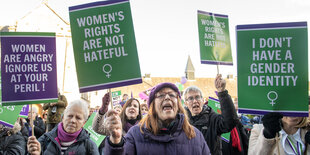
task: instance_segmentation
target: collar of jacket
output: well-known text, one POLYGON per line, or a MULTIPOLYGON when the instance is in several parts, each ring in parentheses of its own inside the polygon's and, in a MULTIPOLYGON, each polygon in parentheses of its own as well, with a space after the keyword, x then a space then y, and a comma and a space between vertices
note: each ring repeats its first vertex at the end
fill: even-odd
MULTIPOLYGON (((50 138, 52 142, 53 141, 55 144, 59 144, 58 143, 55 139, 57 136, 57 130, 59 129, 55 128, 50 131, 51 132, 46 133, 46 136, 50 138)), ((83 128, 79 136, 78 136, 76 140, 78 141, 76 142, 82 141, 90 137, 89 133, 83 128)))
POLYGON ((145 128, 143 128, 144 132, 144 137, 155 141, 162 142, 168 142, 172 141, 177 138, 177 136, 181 134, 183 132, 183 128, 184 119, 184 115, 179 113, 175 116, 178 117, 177 122, 175 122, 172 128, 177 128, 171 131, 173 132, 169 134, 161 134, 155 135, 149 131, 145 128))
POLYGON ((186 110, 187 110, 190 123, 195 126, 204 125, 208 123, 210 114, 214 112, 213 111, 212 108, 208 107, 210 106, 204 105, 202 110, 198 115, 194 116, 191 115, 191 113, 187 107, 186 110))
POLYGON ((191 118, 198 117, 198 118, 202 116, 202 115, 209 114, 211 113, 212 109, 212 108, 207 105, 203 105, 203 109, 202 110, 198 115, 194 116, 193 117, 188 107, 185 107, 186 111, 187 110, 189 118, 191 118))

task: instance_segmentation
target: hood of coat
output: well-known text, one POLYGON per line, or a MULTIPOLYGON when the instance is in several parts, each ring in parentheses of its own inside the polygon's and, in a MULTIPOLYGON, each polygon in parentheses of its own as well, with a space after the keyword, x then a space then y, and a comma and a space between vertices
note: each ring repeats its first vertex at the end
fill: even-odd
POLYGON ((145 138, 160 142, 169 142, 176 139, 183 131, 184 115, 182 114, 177 114, 177 118, 172 127, 171 126, 172 130, 173 128, 172 133, 168 134, 161 134, 155 135, 149 131, 145 128, 142 130, 144 130, 144 134, 143 134, 145 138))

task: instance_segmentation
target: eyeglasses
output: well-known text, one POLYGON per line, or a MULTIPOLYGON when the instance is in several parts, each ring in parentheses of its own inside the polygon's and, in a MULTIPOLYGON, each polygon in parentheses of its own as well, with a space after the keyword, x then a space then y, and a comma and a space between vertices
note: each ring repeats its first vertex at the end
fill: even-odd
POLYGON ((194 97, 192 96, 188 97, 186 100, 186 101, 191 102, 195 101, 193 100, 200 101, 201 101, 202 97, 203 96, 198 95, 194 97))
POLYGON ((159 94, 156 96, 155 97, 160 99, 164 99, 166 96, 167 95, 172 99, 178 98, 177 97, 177 95, 172 93, 166 93, 168 94, 165 93, 161 93, 163 94, 159 94))

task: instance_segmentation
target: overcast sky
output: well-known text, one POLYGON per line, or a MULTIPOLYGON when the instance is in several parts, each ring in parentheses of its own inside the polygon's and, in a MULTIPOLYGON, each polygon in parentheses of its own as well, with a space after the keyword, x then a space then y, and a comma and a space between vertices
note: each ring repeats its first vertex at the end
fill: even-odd
MULTIPOLYGON (((257 1, 241 0, 216 0, 212 1, 208 0, 196 0, 192 1, 186 0, 130 0, 133 18, 136 40, 138 51, 141 71, 143 76, 146 73, 151 73, 151 76, 160 77, 179 77, 184 76, 185 67, 189 54, 196 70, 196 77, 215 77, 216 73, 216 66, 212 65, 200 64, 197 18, 197 10, 228 15, 229 19, 231 45, 234 66, 220 66, 220 73, 225 75, 230 74, 237 74, 235 29, 236 25, 287 22, 294 22, 305 21, 310 22, 310 0, 261 0, 257 1)), ((0 3, 0 25, 14 25, 14 23, 40 4, 42 0, 12 0, 6 1, 2 0, 0 3)), ((90 0, 52 0, 47 3, 68 22, 69 19, 68 7, 94 1, 90 0)))

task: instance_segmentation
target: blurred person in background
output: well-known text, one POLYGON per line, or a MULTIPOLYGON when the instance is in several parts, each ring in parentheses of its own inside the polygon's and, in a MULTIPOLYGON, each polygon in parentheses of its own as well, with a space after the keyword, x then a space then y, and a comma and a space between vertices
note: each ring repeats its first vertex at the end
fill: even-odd
POLYGON ((119 104, 115 104, 117 105, 113 105, 115 106, 113 107, 115 111, 116 111, 120 114, 122 110, 122 106, 119 104))
POLYGON ((41 117, 38 116, 38 111, 37 107, 33 106, 32 107, 32 114, 33 126, 31 129, 30 123, 31 113, 30 109, 28 113, 28 118, 26 118, 26 122, 25 125, 28 130, 28 135, 30 136, 32 132, 32 128, 33 130, 34 128, 34 134, 36 138, 38 138, 45 133, 46 130, 45 125, 41 117))
POLYGON ((147 104, 143 103, 142 105, 141 103, 141 110, 143 117, 148 113, 148 108, 147 104))
POLYGON ((67 100, 65 96, 60 94, 59 89, 58 91, 58 102, 52 103, 48 103, 44 104, 43 109, 43 110, 47 110, 47 129, 48 127, 47 131, 51 131, 53 128, 57 126, 60 121, 61 123, 61 117, 64 111, 67 106, 68 105, 67 100))
POLYGON ((18 119, 13 128, 7 127, 1 124, 0 125, 0 155, 24 155, 26 152, 26 138, 19 132, 21 128, 19 122, 20 120, 18 119))
MULTIPOLYGON (((136 124, 142 119, 142 115, 139 101, 137 99, 133 98, 132 98, 128 100, 127 101, 124 105, 121 112, 119 113, 122 123, 123 128, 123 132, 124 134, 127 133, 130 128, 136 124)), ((104 119, 105 121, 105 115, 108 110, 108 107, 110 103, 110 97, 109 93, 106 93, 103 98, 102 101, 102 105, 99 110, 99 111, 96 115, 92 124, 92 127, 94 131, 98 133, 103 135, 107 135, 106 126, 103 124, 105 124, 104 119)), ((111 109, 114 111, 117 113, 118 113, 115 109, 111 109)))
POLYGON ((121 106, 125 106, 124 105, 127 101, 129 97, 128 94, 123 94, 123 96, 121 102, 119 103, 121 106))

